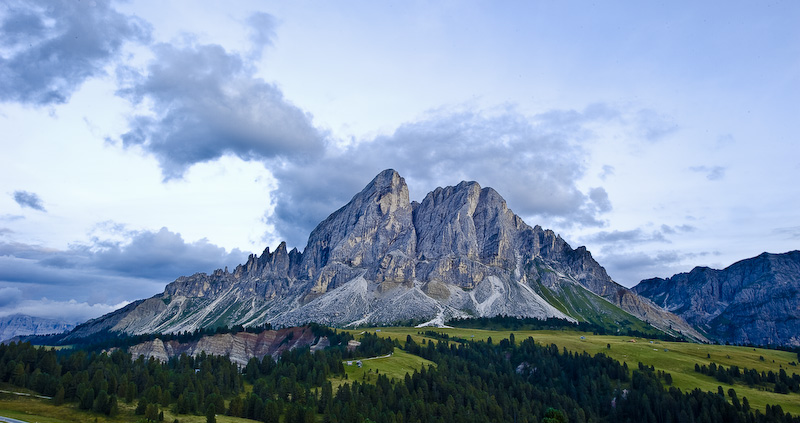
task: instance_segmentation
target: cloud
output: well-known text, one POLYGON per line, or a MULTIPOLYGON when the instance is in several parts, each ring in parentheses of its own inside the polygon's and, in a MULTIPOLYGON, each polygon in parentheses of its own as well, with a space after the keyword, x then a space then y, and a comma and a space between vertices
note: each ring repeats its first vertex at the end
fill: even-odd
POLYGON ((657 277, 667 278, 679 273, 691 270, 695 264, 683 264, 687 261, 696 262, 698 258, 720 254, 716 252, 686 253, 675 250, 664 250, 651 253, 636 251, 608 252, 598 256, 598 261, 602 263, 608 273, 616 282, 629 287, 636 285, 642 280, 657 277))
POLYGON ((273 40, 276 36, 275 29, 277 25, 276 20, 272 15, 261 12, 257 12, 248 17, 246 22, 250 28, 250 40, 252 44, 252 50, 249 55, 253 59, 259 59, 264 48, 272 45, 273 40))
POLYGON ((678 125, 670 118, 649 109, 644 109, 637 112, 634 119, 638 128, 639 135, 649 142, 657 142, 678 130, 678 125))
POLYGON ((149 39, 150 27, 140 19, 120 14, 112 9, 108 1, 101 0, 78 2, 72 1, 43 2, 18 0, 3 7, 0 25, 0 49, 4 53, 0 58, 0 101, 17 102, 38 106, 65 103, 85 80, 104 73, 104 67, 118 55, 125 42, 145 42, 149 39))
POLYGON ((692 232, 696 230, 696 227, 686 224, 674 226, 670 226, 663 223, 660 228, 662 233, 667 234, 675 234, 688 232, 692 232))
POLYGON ((27 207, 44 212, 46 212, 41 200, 37 194, 26 191, 19 190, 14 192, 13 197, 16 202, 23 208, 27 207))
POLYGON ((117 244, 103 248, 91 255, 90 263, 95 268, 114 272, 121 275, 154 279, 173 279, 178 276, 191 274, 201 270, 209 272, 214 269, 229 265, 234 266, 245 261, 247 254, 237 249, 228 252, 223 248, 210 243, 205 239, 190 243, 185 242, 180 235, 162 227, 158 232, 143 231, 138 233, 126 244, 117 244))
POLYGON ((87 244, 74 244, 65 250, 52 249, 34 245, 18 243, 0 243, 0 287, 19 289, 23 294, 23 300, 46 297, 56 301, 74 300, 91 304, 114 304, 124 301, 148 297, 163 290, 165 285, 180 276, 193 274, 199 271, 209 272, 215 269, 239 264, 246 260, 247 255, 237 249, 229 252, 206 241, 187 242, 178 234, 163 228, 158 231, 129 231, 131 238, 126 242, 104 239, 96 239, 87 244), (78 292, 85 297, 77 297, 78 292))
POLYGON ((603 213, 611 211, 612 206, 607 193, 603 187, 599 187, 590 189, 589 193, 589 197, 594 204, 596 205, 599 212, 603 213))
POLYGON ((0 287, 0 309, 8 307, 17 304, 21 301, 22 297, 22 291, 17 288, 11 287, 0 287))
POLYGON ((613 176, 615 173, 615 168, 612 166, 608 165, 604 165, 602 168, 602 172, 598 175, 602 180, 606 180, 609 176, 613 176))
POLYGON ((776 228, 772 230, 773 234, 783 235, 786 239, 800 239, 800 226, 795 226, 793 227, 786 227, 776 228))
POLYGON ((96 318, 125 306, 129 302, 123 302, 111 305, 102 303, 90 304, 86 302, 79 302, 74 300, 62 301, 55 301, 44 297, 37 300, 24 300, 12 308, 0 310, 0 316, 5 316, 15 314, 21 314, 44 318, 57 319, 68 323, 77 324, 84 322, 92 318, 96 318))
POLYGON ((612 231, 602 231, 583 238, 586 243, 608 244, 638 244, 655 242, 666 243, 670 242, 661 231, 655 231, 648 233, 638 228, 633 230, 623 231, 616 230, 612 231))
POLYGON ((724 177, 726 169, 725 167, 717 166, 712 167, 702 166, 694 166, 689 168, 691 171, 699 173, 705 173, 708 180, 714 181, 722 179, 724 177))
MULTIPOLYGON (((165 180, 182 177, 187 168, 194 164, 214 160, 229 153, 245 160, 289 160, 300 163, 319 157, 324 148, 326 134, 313 125, 311 115, 287 101, 280 90, 274 85, 254 76, 255 68, 241 55, 229 52, 219 45, 198 45, 190 43, 182 46, 159 44, 152 48, 155 57, 145 73, 129 68, 120 68, 118 74, 123 85, 118 94, 137 104, 145 100, 152 105, 152 113, 132 116, 129 120, 129 131, 120 136, 124 147, 139 146, 156 157, 160 164, 165 180)), ((264 43, 272 21, 263 15, 256 15, 250 19, 261 26, 257 39, 264 43)))
POLYGON ((504 196, 513 210, 523 216, 541 216, 560 221, 565 225, 573 224, 589 226, 602 225, 596 214, 610 209, 611 205, 604 190, 597 187, 587 195, 575 183, 583 176, 586 153, 581 143, 592 136, 588 126, 600 119, 608 119, 609 113, 599 113, 597 106, 582 111, 551 111, 540 115, 526 116, 510 108, 492 111, 432 111, 425 119, 401 125, 391 134, 347 146, 342 149, 328 148, 325 156, 310 164, 289 162, 272 170, 279 184, 274 196, 275 204, 274 214, 267 216, 290 245, 303 246, 313 226, 344 204, 382 169, 395 168, 408 182, 412 197, 418 199, 437 186, 454 185, 463 180, 476 180, 484 186, 492 187, 504 196))

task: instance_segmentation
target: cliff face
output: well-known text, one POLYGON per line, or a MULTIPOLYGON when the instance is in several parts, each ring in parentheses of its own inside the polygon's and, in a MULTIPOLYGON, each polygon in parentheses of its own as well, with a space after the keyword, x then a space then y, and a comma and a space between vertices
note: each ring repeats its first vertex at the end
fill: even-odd
POLYGON ((716 270, 700 266, 687 273, 678 274, 667 279, 655 278, 642 281, 633 290, 650 299, 660 306, 681 316, 719 342, 729 342, 738 344, 779 345, 800 346, 800 250, 781 254, 764 253, 756 257, 738 262, 722 270, 716 270))
MULTIPOLYGON (((302 254, 281 244, 273 253, 268 249, 259 257, 254 255, 232 272, 224 270, 178 278, 161 294, 96 321, 92 325, 130 333, 191 331, 199 327, 242 324, 246 326, 268 322, 279 325, 300 325, 312 321, 332 325, 391 323, 408 320, 438 322, 454 317, 506 315, 543 318, 552 317, 619 324, 640 319, 673 333, 680 332, 701 339, 684 321, 612 281, 584 247, 574 250, 552 231, 529 226, 513 213, 498 192, 470 181, 432 191, 419 203, 410 203, 406 182, 396 171, 386 169, 345 205, 315 227, 302 254)), ((73 336, 81 336, 91 325, 76 330, 73 336)))
POLYGON ((158 338, 127 348, 135 360, 140 354, 147 358, 153 357, 161 361, 167 361, 171 358, 186 354, 190 356, 198 356, 203 352, 220 356, 227 355, 232 362, 245 366, 251 358, 263 359, 267 355, 276 358, 285 351, 308 346, 313 351, 317 348, 323 348, 329 345, 327 338, 317 339, 308 327, 296 327, 285 329, 264 331, 260 333, 251 333, 241 332, 234 334, 218 334, 210 336, 205 336, 196 341, 181 343, 175 340, 165 342, 158 338))

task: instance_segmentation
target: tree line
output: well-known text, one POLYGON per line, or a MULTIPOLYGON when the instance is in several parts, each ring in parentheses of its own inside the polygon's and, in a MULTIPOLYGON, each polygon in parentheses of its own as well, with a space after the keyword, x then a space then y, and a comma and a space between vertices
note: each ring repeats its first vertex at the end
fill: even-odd
POLYGON ((695 364, 694 371, 710 376, 721 382, 728 384, 732 384, 736 382, 744 383, 751 387, 756 386, 771 386, 774 392, 782 394, 787 394, 791 392, 800 393, 800 375, 793 373, 790 377, 782 367, 777 374, 771 370, 766 372, 745 368, 741 369, 737 366, 733 365, 727 368, 712 362, 709 366, 703 365, 695 364))

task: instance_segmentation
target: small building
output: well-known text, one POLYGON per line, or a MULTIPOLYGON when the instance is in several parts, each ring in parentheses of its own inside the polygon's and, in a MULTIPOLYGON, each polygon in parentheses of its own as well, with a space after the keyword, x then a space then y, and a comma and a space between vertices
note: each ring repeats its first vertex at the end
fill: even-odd
POLYGON ((348 366, 352 366, 353 362, 348 360, 346 363, 348 366))

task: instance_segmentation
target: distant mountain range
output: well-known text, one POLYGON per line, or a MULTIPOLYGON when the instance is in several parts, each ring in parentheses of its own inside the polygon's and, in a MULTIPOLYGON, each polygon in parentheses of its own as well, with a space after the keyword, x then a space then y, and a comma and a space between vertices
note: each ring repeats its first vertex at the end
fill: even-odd
POLYGON ((167 286, 164 292, 78 326, 64 342, 101 332, 136 333, 192 331, 202 327, 264 324, 294 326, 312 322, 338 326, 399 323, 442 323, 453 317, 502 315, 587 321, 613 328, 647 328, 649 324, 671 334, 683 334, 698 341, 706 339, 682 319, 613 281, 584 247, 574 249, 552 231, 529 226, 512 212, 498 192, 470 181, 432 191, 419 203, 410 201, 406 182, 394 169, 381 172, 348 203, 314 228, 303 251, 288 251, 284 242, 272 253, 268 247, 260 257, 254 255, 230 272, 226 269, 179 278, 167 286))
POLYGON ((742 344, 800 346, 800 251, 793 251, 782 254, 764 253, 756 257, 740 261, 722 270, 716 270, 705 267, 696 267, 691 272, 677 274, 667 279, 655 278, 642 281, 633 290, 664 308, 680 316, 716 341, 742 344))
POLYGON ((36 317, 20 314, 8 315, 0 318, 0 341, 8 340, 20 335, 41 335, 62 333, 73 329, 75 325, 60 320, 36 317))

